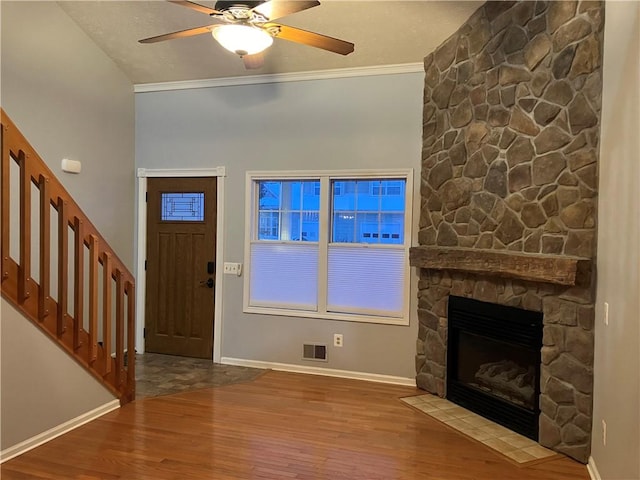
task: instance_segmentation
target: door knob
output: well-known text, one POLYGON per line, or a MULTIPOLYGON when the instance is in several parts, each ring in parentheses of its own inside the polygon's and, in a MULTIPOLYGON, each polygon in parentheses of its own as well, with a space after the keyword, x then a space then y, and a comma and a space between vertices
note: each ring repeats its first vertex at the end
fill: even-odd
POLYGON ((205 285, 209 288, 213 288, 214 286, 214 282, 213 278, 209 278, 205 281, 201 281, 200 284, 201 285, 205 285))

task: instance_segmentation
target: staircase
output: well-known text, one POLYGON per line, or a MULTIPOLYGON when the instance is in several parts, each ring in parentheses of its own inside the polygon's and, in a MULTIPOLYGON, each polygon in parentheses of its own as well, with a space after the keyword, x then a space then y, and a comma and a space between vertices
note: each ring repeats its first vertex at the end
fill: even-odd
POLYGON ((135 398, 135 287, 133 277, 94 226, 1 108, 1 167, 1 295, 19 310, 125 404, 135 398))

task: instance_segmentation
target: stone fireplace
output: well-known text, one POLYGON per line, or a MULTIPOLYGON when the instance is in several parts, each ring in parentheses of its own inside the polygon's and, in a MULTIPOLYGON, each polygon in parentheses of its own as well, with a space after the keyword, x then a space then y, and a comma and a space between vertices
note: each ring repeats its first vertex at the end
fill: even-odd
POLYGON ((448 301, 451 295, 542 313, 543 328, 539 389, 538 442, 586 463, 590 450, 592 415, 595 274, 591 271, 595 259, 598 150, 602 83, 601 68, 604 4, 590 1, 532 2, 487 2, 464 25, 425 60, 421 202, 419 245, 411 250, 411 264, 419 268, 419 328, 416 359, 417 385, 440 396, 447 396, 448 301))

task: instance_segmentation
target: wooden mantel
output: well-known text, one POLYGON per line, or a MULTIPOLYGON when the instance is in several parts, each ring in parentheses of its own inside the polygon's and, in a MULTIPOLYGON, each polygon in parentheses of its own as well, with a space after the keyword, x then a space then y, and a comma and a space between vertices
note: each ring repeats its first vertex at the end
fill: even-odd
POLYGON ((475 273, 538 282, 569 286, 588 284, 592 261, 586 258, 566 256, 541 254, 532 254, 508 251, 445 247, 419 246, 410 248, 410 265, 423 269, 446 270, 475 273))

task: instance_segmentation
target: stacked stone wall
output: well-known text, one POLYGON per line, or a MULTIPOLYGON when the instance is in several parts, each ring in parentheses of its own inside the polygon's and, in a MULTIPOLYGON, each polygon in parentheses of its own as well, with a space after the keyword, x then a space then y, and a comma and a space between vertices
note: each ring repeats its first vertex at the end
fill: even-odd
MULTIPOLYGON (((602 2, 566 1, 558 2, 487 2, 451 37, 425 59, 422 180, 419 243, 424 246, 458 247, 595 258, 598 150, 602 84, 601 61, 604 7, 602 2)), ((455 273, 421 269, 419 289, 419 331, 416 361, 418 386, 434 393, 445 396, 447 328, 447 298, 451 294, 544 312, 540 403, 540 443, 585 462, 589 456, 592 419, 594 284, 566 287, 498 278, 487 274, 455 273)))

